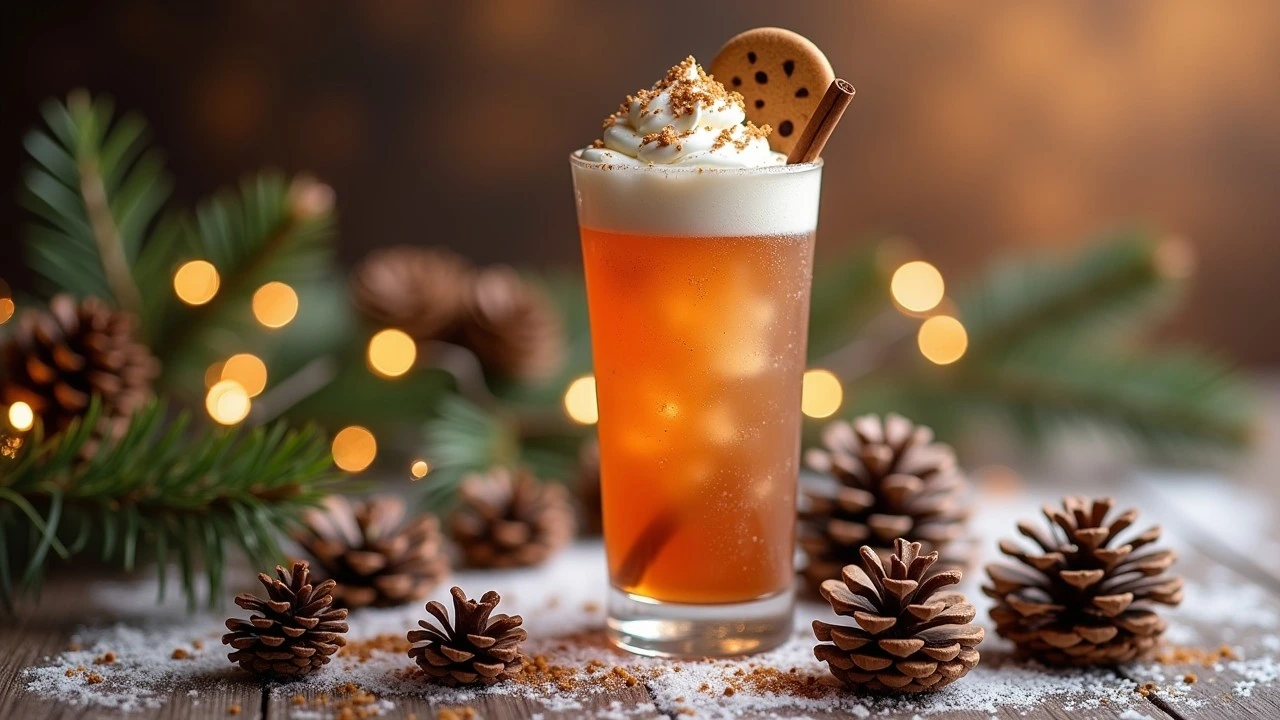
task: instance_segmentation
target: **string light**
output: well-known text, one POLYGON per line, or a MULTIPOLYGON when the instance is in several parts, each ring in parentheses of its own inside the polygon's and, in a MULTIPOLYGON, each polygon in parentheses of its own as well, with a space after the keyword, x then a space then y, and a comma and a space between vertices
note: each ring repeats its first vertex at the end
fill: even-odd
POLYGON ((598 413, 596 387, 594 375, 585 375, 572 381, 566 390, 563 400, 563 406, 568 416, 574 421, 581 424, 588 425, 597 423, 599 418, 598 413))
POLYGON ((8 419, 11 426, 19 431, 25 431, 30 429, 34 423, 34 411, 28 403, 21 401, 17 401, 10 406, 8 412, 8 419))
POLYGON ((299 304, 298 296, 292 287, 285 283, 276 281, 272 281, 261 286, 254 294, 252 301, 252 309, 256 319, 267 328, 275 329, 285 326, 294 319, 297 313, 299 304))
POLYGON ((234 380, 223 380, 214 384, 209 390, 206 396, 206 410, 214 421, 224 425, 235 425, 246 418, 251 408, 251 400, 244 387, 234 380))
POLYGON ((15 305, 10 293, 9 287, 6 282, 0 278, 0 325, 2 325, 13 317, 15 310, 15 305))
POLYGON ((819 419, 831 416, 839 409, 843 400, 843 388, 838 378, 828 370, 820 369, 812 369, 804 372, 802 384, 802 403, 801 407, 803 414, 809 417, 819 419))
POLYGON ((219 374, 219 380, 233 380, 240 384, 250 398, 256 397, 262 393, 267 383, 268 373, 265 363, 255 355, 247 353, 241 353, 232 356, 222 364, 219 374))
POLYGON ((417 354, 416 344, 409 335, 399 329, 385 329, 375 334, 368 343, 367 358, 369 366, 376 374, 386 378, 394 378, 403 375, 413 367, 417 354))
POLYGON ((430 472, 430 468, 428 464, 425 460, 420 459, 413 462, 410 468, 410 472, 414 479, 420 479, 426 476, 430 472))
POLYGON ((891 279, 890 288, 894 300, 903 308, 911 312, 921 313, 930 311, 940 303, 945 293, 945 284, 941 274, 932 264, 924 261, 912 261, 904 264, 895 271, 891 279))
POLYGON ((376 439, 368 429, 360 426, 348 426, 337 433, 332 441, 331 450, 335 464, 341 469, 352 473, 361 472, 370 466, 376 457, 377 451, 376 439))
POLYGON ((220 278, 217 270, 210 262, 203 260, 192 260, 179 267, 175 274, 173 283, 175 292, 181 301, 194 306, 202 305, 213 299, 220 287, 220 278))
POLYGON ((938 315, 929 318, 920 326, 917 336, 917 344, 924 357, 935 364, 944 365, 956 362, 964 355, 968 345, 967 331, 957 318, 945 315, 938 315))

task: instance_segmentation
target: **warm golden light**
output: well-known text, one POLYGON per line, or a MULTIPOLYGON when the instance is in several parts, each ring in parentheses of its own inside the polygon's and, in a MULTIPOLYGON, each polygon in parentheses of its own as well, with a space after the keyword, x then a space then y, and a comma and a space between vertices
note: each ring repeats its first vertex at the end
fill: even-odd
POLYGON ((567 414, 573 421, 586 425, 598 423, 598 414, 596 390, 596 383, 592 374, 576 378, 568 387, 563 398, 563 405, 567 414))
POLYGON ((184 264, 175 272, 173 285, 175 292, 182 301, 191 305, 202 305, 210 301, 217 293, 220 283, 220 279, 217 269, 209 262, 202 260, 194 260, 184 264))
POLYGON ((340 469, 350 472, 361 472, 370 466, 376 457, 377 449, 376 439, 368 429, 358 426, 348 426, 337 433, 333 439, 331 448, 334 462, 340 469))
POLYGON ((213 420, 224 425, 235 425, 246 418, 251 408, 251 400, 244 387, 234 380, 223 380, 214 384, 209 390, 206 396, 206 409, 213 420))
POLYGON ((297 313, 299 303, 297 294, 290 286, 282 282, 272 281, 261 286, 254 294, 252 301, 252 307, 255 317, 262 325, 273 329, 283 327, 293 320, 297 313))
POLYGON ((232 356, 222 364, 219 376, 219 380, 233 380, 240 384, 250 398, 257 397, 265 388, 268 377, 268 373, 265 363, 257 356, 247 353, 241 353, 232 356))
POLYGON ((428 463, 424 460, 419 459, 411 464, 410 471, 414 479, 420 479, 426 476, 430 470, 428 463))
POLYGON ((31 407, 28 403, 21 401, 17 401, 10 406, 8 412, 8 419, 11 426, 20 431, 25 431, 30 429, 34 423, 34 413, 31 407))
POLYGON ((904 264, 895 271, 892 277, 890 287, 894 300, 905 309, 912 312, 926 312, 936 307, 943 298, 945 291, 945 284, 940 272, 930 263, 922 261, 912 261, 904 264))
POLYGON ((413 367, 417 354, 416 344, 410 336, 401 330, 387 329, 377 333, 370 339, 367 352, 368 364, 375 373, 385 378, 394 378, 403 375, 413 367))
POLYGON ((15 314, 15 305, 12 299, 7 297, 0 298, 0 325, 6 323, 15 314))
POLYGON ((927 359, 936 364, 945 365, 959 360, 965 353, 968 343, 967 333, 963 325, 954 316, 938 315, 927 319, 919 328, 917 341, 920 351, 927 359))
POLYGON ((828 370, 820 369, 813 369, 805 372, 803 377, 802 392, 802 411, 806 416, 819 419, 829 417, 839 409, 843 400, 843 388, 838 378, 828 370))

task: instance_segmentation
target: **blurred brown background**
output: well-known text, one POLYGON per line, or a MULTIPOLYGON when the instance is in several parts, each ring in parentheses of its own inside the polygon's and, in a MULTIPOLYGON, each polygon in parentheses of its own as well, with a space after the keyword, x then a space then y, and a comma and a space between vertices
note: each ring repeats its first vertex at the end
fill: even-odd
MULTIPOLYGON (((1280 4, 1271 0, 1026 2, 1022 0, 781 3, 759 0, 724 3, 655 0, 642 4, 517 0, 460 3, 413 0, 171 3, 9 2, 0 13, 4 73, 0 80, 0 178, 15 190, 24 160, 20 135, 36 121, 39 100, 84 85, 146 115, 177 179, 176 201, 186 203, 263 165, 312 170, 336 186, 341 214, 343 260, 349 263, 374 246, 403 242, 446 244, 479 260, 576 266, 578 254, 566 154, 598 135, 599 121, 628 92, 647 85, 689 52, 707 63, 723 40, 752 25, 785 25, 812 37, 859 92, 829 150, 820 245, 830 248, 881 233, 905 234, 950 278, 962 277, 1007 248, 1070 247, 1100 229, 1134 223, 1186 235, 1200 251, 1194 297, 1169 334, 1200 341, 1254 365, 1280 362, 1274 277, 1280 269, 1280 73, 1280 4)), ((0 204, 0 275, 20 286, 28 281, 13 264, 23 214, 9 199, 0 204)))

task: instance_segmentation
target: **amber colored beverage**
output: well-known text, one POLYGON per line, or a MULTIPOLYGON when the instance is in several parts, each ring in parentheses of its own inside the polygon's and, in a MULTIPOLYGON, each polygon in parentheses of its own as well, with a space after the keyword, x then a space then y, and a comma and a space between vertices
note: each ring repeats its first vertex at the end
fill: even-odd
POLYGON ((608 232, 583 226, 581 234, 590 307, 599 414, 599 435, 607 551, 613 583, 624 591, 656 600, 685 603, 745 602, 783 591, 791 586, 801 394, 814 234, 744 237, 665 237, 608 232))
POLYGON ((729 655, 761 651, 785 642, 792 628, 795 507, 808 307, 822 163, 746 168, 707 168, 593 163, 573 155, 571 161, 586 276, 597 397, 605 544, 610 576, 605 634, 618 646, 641 654, 671 656, 729 655))

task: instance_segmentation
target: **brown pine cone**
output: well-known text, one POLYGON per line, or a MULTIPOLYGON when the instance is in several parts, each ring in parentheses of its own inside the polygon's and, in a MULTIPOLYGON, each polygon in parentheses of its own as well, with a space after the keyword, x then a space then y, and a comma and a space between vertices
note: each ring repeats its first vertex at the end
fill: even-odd
POLYGON ((1018 531, 1039 547, 1029 553, 1013 541, 1001 540, 999 549, 1022 565, 992 564, 987 566, 990 582, 982 591, 996 601, 990 613, 999 635, 1013 642, 1021 654, 1051 665, 1111 665, 1144 657, 1154 649, 1167 625, 1155 610, 1155 604, 1176 605, 1182 600, 1183 579, 1166 573, 1176 558, 1173 550, 1136 551, 1157 541, 1161 532, 1158 525, 1122 541, 1118 537, 1135 522, 1138 512, 1131 508, 1108 520, 1114 501, 1109 498, 1095 500, 1073 497, 1064 499, 1062 510, 1047 506, 1042 510, 1049 522, 1049 533, 1042 532, 1029 521, 1018 522, 1018 531))
POLYGON ((803 484, 798 530, 799 543, 809 560, 803 572, 810 589, 814 591, 827 579, 837 576, 843 566, 857 562, 862 546, 869 546, 887 560, 898 537, 921 544, 926 552, 939 551, 943 561, 934 571, 967 568, 968 558, 961 541, 970 511, 967 495, 968 484, 957 465, 952 447, 934 441, 930 427, 914 425, 901 415, 889 414, 883 419, 871 414, 853 420, 831 422, 822 434, 823 448, 808 449, 805 458, 810 469, 830 475, 835 482, 803 484))
POLYGON ((593 437, 583 443, 579 451, 577 495, 581 511, 583 534, 593 536, 601 535, 602 530, 602 493, 600 467, 600 452, 598 440, 593 437))
POLYGON ((393 496, 376 496, 367 502, 353 504, 342 496, 326 497, 324 509, 311 509, 303 516, 304 528, 295 538, 316 561, 323 577, 338 581, 333 593, 336 606, 351 608, 396 606, 425 597, 450 572, 437 517, 423 513, 404 523, 406 511, 403 501, 393 496))
POLYGON ((837 614, 854 619, 851 625, 835 625, 820 621, 813 621, 814 634, 821 643, 814 647, 815 657, 827 663, 832 674, 844 684, 877 692, 907 693, 939 690, 971 671, 980 662, 977 647, 984 637, 983 629, 971 623, 977 613, 961 593, 938 591, 961 581, 960 571, 928 573, 938 558, 938 552, 922 555, 922 545, 897 539, 886 568, 877 553, 867 546, 860 549, 862 568, 850 564, 843 569, 842 580, 828 579, 822 583, 821 593, 837 614))
POLYGON ((546 380, 556 373, 564 363, 567 350, 567 342, 562 320, 552 300, 538 288, 527 283, 511 268, 504 266, 484 268, 477 276, 468 299, 468 315, 462 329, 462 342, 476 354, 487 371, 499 376, 524 381, 546 380))
POLYGON ((467 260, 446 249, 409 246, 396 246, 373 251, 356 266, 351 275, 351 289, 353 301, 358 310, 375 325, 401 329, 419 342, 444 338, 452 334, 463 317, 474 271, 467 260))
POLYGON ((309 583, 307 562, 294 562, 291 572, 276 566, 277 580, 262 573, 257 577, 267 590, 268 599, 264 600, 245 592, 234 599, 237 605, 254 613, 248 620, 233 617, 225 622, 229 632, 223 636, 222 643, 233 647, 227 659, 256 674, 287 679, 307 675, 328 663, 331 656, 346 643, 342 633, 347 632, 347 609, 331 609, 334 580, 328 580, 314 586, 309 583))
POLYGON ((448 519, 450 534, 460 548, 467 564, 472 567, 503 568, 538 565, 571 540, 574 530, 573 512, 563 485, 541 482, 528 472, 497 467, 484 474, 473 474, 463 479, 458 491, 460 502, 448 519))
POLYGON ((95 393, 102 402, 101 421, 95 431, 103 437, 118 438, 127 425, 128 418, 152 397, 152 380, 159 374, 159 363, 136 337, 136 318, 126 312, 114 310, 102 301, 92 297, 79 302, 65 293, 51 299, 48 311, 26 311, 3 349, 4 380, 0 393, 5 404, 21 401, 29 404, 49 434, 65 430, 72 421, 85 413, 95 393))
POLYGON ((409 631, 406 638, 411 645, 408 654, 421 668, 430 682, 453 687, 469 685, 489 685, 507 679, 521 671, 524 665, 520 645, 528 635, 521 627, 522 616, 491 615, 501 599, 497 592, 489 591, 478 601, 468 599, 461 589, 455 586, 451 590, 454 608, 454 624, 450 625, 448 612, 444 605, 435 601, 427 603, 426 609, 439 623, 439 628, 424 620, 417 622, 422 629, 409 631))

